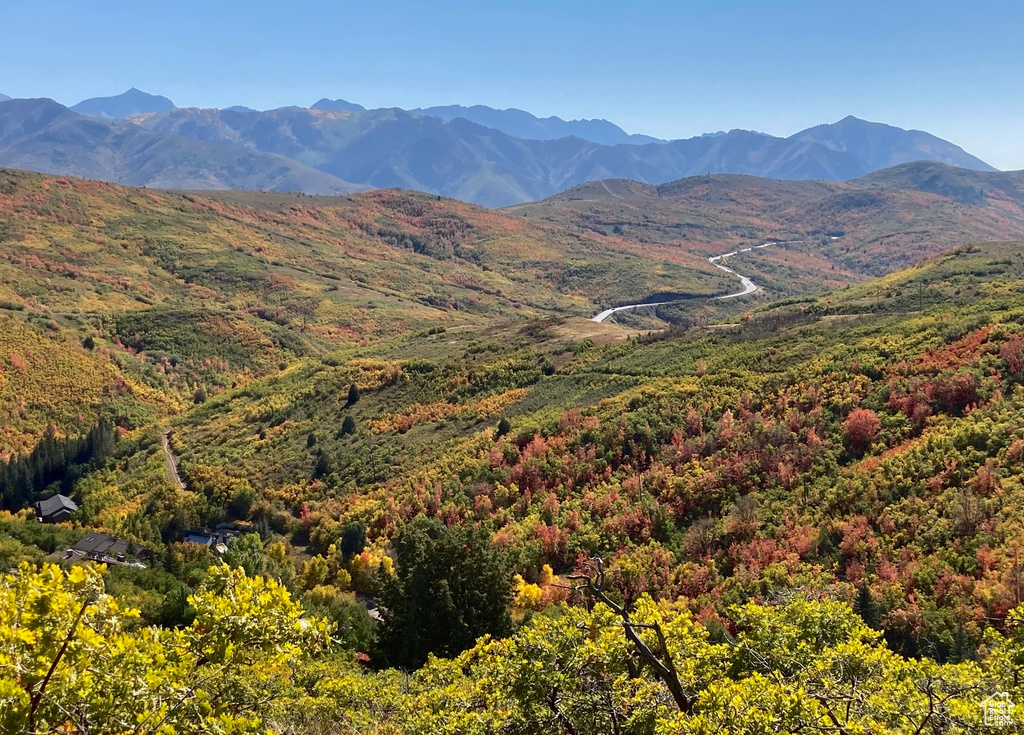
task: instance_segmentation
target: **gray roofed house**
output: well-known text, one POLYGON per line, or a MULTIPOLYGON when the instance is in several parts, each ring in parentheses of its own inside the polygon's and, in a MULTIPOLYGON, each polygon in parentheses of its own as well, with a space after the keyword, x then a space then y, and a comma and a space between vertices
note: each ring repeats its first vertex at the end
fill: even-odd
POLYGON ((51 497, 40 501, 35 504, 37 518, 44 523, 58 523, 67 520, 78 508, 77 504, 70 498, 59 493, 51 497))
POLYGON ((85 559, 110 564, 127 564, 140 567, 145 566, 134 557, 143 556, 147 553, 146 547, 100 532, 91 532, 66 552, 65 559, 85 559))
POLYGON ((208 547, 218 555, 222 555, 226 552, 228 543, 232 540, 240 535, 238 531, 227 527, 231 524, 219 524, 217 530, 189 530, 184 533, 183 541, 187 543, 193 543, 208 547))

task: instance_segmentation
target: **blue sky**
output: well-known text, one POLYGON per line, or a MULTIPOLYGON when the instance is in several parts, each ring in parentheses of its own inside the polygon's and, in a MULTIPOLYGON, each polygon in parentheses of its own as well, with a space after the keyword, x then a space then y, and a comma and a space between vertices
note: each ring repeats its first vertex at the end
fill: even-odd
POLYGON ((131 86, 168 96, 180 106, 226 107, 237 103, 259 108, 310 104, 320 97, 342 97, 369 107, 475 104, 526 109, 540 115, 607 118, 629 130, 675 139, 738 126, 781 135, 851 115, 936 133, 1001 168, 1024 169, 1024 55, 1020 51, 1024 4, 1017 2, 875 2, 794 1, 620 2, 442 0, 438 2, 242 2, 180 0, 174 3, 10 0, 0 3, 0 92, 13 96, 48 96, 70 105, 86 97, 120 93, 131 86))

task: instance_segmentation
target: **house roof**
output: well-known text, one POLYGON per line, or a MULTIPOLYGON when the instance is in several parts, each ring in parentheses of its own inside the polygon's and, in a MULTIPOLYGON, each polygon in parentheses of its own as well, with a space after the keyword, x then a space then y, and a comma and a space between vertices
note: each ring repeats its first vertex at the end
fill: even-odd
POLYGON ((51 497, 37 502, 37 506, 38 514, 42 517, 49 517, 58 513, 63 510, 69 513, 76 511, 78 507, 76 503, 68 497, 59 493, 51 497))
POLYGON ((93 555, 102 555, 114 557, 128 554, 130 547, 137 554, 144 551, 143 547, 135 545, 128 541, 114 537, 102 532, 92 532, 75 544, 74 549, 83 553, 93 555))

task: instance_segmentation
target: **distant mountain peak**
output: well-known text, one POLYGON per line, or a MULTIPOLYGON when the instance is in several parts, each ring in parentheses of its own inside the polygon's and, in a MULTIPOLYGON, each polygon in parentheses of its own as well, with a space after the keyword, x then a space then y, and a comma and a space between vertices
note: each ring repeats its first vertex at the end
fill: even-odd
POLYGON ((322 98, 311 106, 311 109, 358 112, 365 111, 366 108, 360 105, 340 98, 333 100, 326 98, 322 98))
POLYGON ((137 114, 148 113, 164 113, 172 110, 177 106, 169 99, 159 95, 153 95, 133 87, 122 94, 108 97, 99 97, 87 99, 69 108, 80 114, 98 117, 122 118, 137 114))
POLYGON ((913 161, 928 160, 980 171, 996 171, 991 166, 952 143, 920 130, 908 130, 883 123, 868 121, 849 115, 835 123, 818 125, 794 134, 790 139, 800 141, 817 143, 833 150, 848 153, 860 159, 870 172, 913 161))
POLYGON ((12 98, 8 96, 1 93, 0 94, 0 101, 6 101, 11 99, 12 98))

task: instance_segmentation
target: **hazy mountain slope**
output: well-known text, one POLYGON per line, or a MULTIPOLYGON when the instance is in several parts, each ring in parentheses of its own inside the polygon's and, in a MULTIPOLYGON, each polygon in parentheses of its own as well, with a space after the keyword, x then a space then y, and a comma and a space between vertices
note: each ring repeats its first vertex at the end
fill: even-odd
POLYGON ((0 94, 0 102, 9 100, 12 98, 8 96, 3 94, 0 94))
POLYGON ((345 193, 361 189, 326 173, 281 157, 220 145, 212 145, 186 137, 155 134, 129 122, 106 120, 79 115, 51 100, 11 100, 0 104, 0 165, 41 172, 93 178, 136 186, 200 189, 263 189, 317 193, 345 193))
POLYGON ((86 99, 69 108, 75 112, 84 115, 119 118, 141 113, 158 113, 171 111, 175 106, 171 100, 162 96, 149 94, 133 87, 121 95, 86 99))
POLYGON ((540 118, 528 112, 514 108, 506 109, 496 109, 481 105, 466 107, 458 105, 414 109, 409 112, 439 117, 446 120, 461 118, 501 131, 511 136, 525 139, 548 140, 573 136, 603 145, 642 144, 664 142, 647 135, 629 135, 615 124, 603 119, 583 120, 564 120, 558 117, 540 118))
POLYGON ((867 171, 851 156, 813 143, 781 139, 744 131, 662 144, 603 146, 574 137, 551 140, 524 140, 458 117, 448 121, 433 116, 412 114, 398 109, 357 112, 288 108, 251 115, 218 110, 176 109, 167 114, 137 116, 132 120, 154 131, 283 155, 347 180, 378 187, 402 187, 445 195, 494 207, 543 198, 585 181, 613 177, 631 178, 656 183, 708 171, 761 174, 784 178, 851 178, 867 171))
POLYGON ((338 99, 332 100, 327 98, 323 98, 309 107, 313 109, 351 111, 365 111, 366 108, 358 104, 349 102, 343 99, 338 99))
POLYGON ((179 108, 162 115, 141 115, 130 118, 133 122, 156 133, 178 135, 210 143, 227 145, 284 156, 311 166, 320 167, 331 162, 338 152, 380 123, 394 118, 396 111, 380 110, 364 113, 341 110, 326 110, 289 107, 253 113, 226 110, 191 108, 179 108))
POLYGON ((573 184, 603 178, 627 178, 650 183, 658 183, 711 172, 745 174, 786 179, 845 179, 863 174, 866 170, 858 160, 847 154, 830 150, 816 144, 790 141, 747 131, 736 130, 721 136, 699 137, 659 145, 606 147, 592 150, 585 159, 574 165, 572 175, 565 178, 573 184))
MULTIPOLYGON (((521 138, 458 116, 450 119, 396 109, 363 110, 290 107, 260 112, 190 108, 132 114, 122 123, 66 118, 73 113, 59 106, 45 113, 30 109, 44 103, 21 101, 0 108, 0 129, 33 131, 34 137, 21 134, 16 145, 8 139, 0 163, 36 170, 102 178, 130 184, 184 188, 241 188, 333 192, 353 189, 344 181, 364 186, 409 188, 495 207, 542 199, 587 181, 621 177, 656 184, 707 173, 746 174, 779 179, 850 180, 875 169, 856 153, 865 149, 873 161, 889 149, 888 157, 946 155, 956 147, 934 138, 932 149, 907 147, 921 135, 880 125, 885 135, 872 134, 870 147, 847 151, 831 137, 819 144, 810 135, 785 139, 743 130, 657 144, 603 145, 574 136, 539 139, 521 138), (38 116, 53 118, 44 134, 38 116), (272 154, 291 160, 269 159, 259 154, 272 154)), ((321 100, 323 106, 358 108, 343 101, 321 100)), ((524 112, 524 126, 536 119, 524 112)), ((535 134, 518 127, 523 136, 535 134)))
POLYGON ((831 149, 849 153, 863 162, 870 171, 919 160, 931 160, 965 168, 993 172, 994 168, 955 145, 926 132, 915 130, 906 130, 885 124, 865 121, 849 115, 839 122, 816 126, 795 134, 790 139, 817 142, 831 149))

